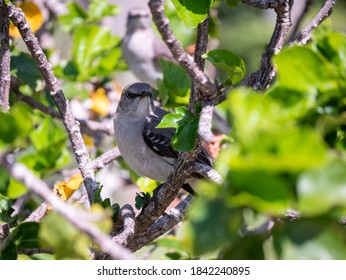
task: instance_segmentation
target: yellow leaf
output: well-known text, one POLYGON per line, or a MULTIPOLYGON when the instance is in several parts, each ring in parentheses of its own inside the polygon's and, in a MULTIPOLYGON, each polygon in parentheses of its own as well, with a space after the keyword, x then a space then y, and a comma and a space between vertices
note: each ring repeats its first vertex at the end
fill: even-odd
MULTIPOLYGON (((17 6, 17 7, 22 9, 25 15, 25 17, 33 32, 35 32, 39 29, 40 29, 43 24, 43 15, 38 5, 31 1, 25 1, 18 5, 17 6)), ((12 22, 11 22, 9 30, 9 35, 12 37, 17 38, 21 37, 21 36, 17 28, 17 27, 14 26, 12 22)))
POLYGON ((106 93, 104 88, 98 88, 96 91, 91 94, 91 110, 97 114, 101 116, 106 116, 108 113, 110 109, 111 103, 106 93))
POLYGON ((67 181, 61 182, 54 185, 53 191, 59 196, 60 196, 61 200, 65 201, 69 199, 73 194, 80 186, 82 184, 83 180, 82 176, 79 174, 75 174, 67 181))
POLYGON ((85 143, 87 147, 92 148, 94 147, 94 142, 93 138, 87 135, 83 134, 83 138, 85 143))

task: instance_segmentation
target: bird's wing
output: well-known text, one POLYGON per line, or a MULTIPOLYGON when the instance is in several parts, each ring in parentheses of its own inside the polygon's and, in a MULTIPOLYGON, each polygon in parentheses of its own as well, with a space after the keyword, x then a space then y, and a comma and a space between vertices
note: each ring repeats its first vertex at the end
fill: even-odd
MULTIPOLYGON (((177 159, 179 155, 179 152, 175 150, 171 144, 171 140, 173 137, 175 132, 175 128, 155 128, 160 122, 163 116, 167 114, 167 112, 159 107, 155 107, 154 114, 148 116, 142 132, 143 138, 148 147, 154 152, 158 155, 164 157, 173 159, 177 159)), ((201 147, 201 152, 199 153, 196 161, 205 165, 212 166, 211 158, 205 148, 201 147)), ((201 176, 197 174, 192 175, 197 178, 201 178, 201 176)))
POLYGON ((179 154, 172 146, 170 142, 175 132, 175 128, 155 128, 160 122, 162 118, 167 112, 160 108, 156 107, 155 108, 154 114, 149 115, 143 129, 142 134, 144 140, 148 147, 159 156, 168 158, 177 159, 179 154))

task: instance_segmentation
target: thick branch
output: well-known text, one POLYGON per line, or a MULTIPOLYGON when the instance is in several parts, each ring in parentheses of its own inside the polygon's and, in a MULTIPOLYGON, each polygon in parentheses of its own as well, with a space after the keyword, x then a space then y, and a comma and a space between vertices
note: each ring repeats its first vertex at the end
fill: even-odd
POLYGON ((91 237, 93 241, 99 245, 101 249, 108 253, 113 259, 132 259, 131 255, 128 250, 113 242, 109 236, 104 233, 95 226, 91 222, 99 221, 103 217, 90 214, 69 205, 61 201, 58 197, 54 195, 44 182, 35 176, 30 170, 20 163, 15 163, 11 155, 9 155, 0 157, 0 164, 5 167, 11 176, 15 179, 23 183, 29 190, 42 198, 50 204, 53 209, 61 215, 73 225, 84 233, 91 237))
POLYGON ((47 87, 62 116, 62 119, 68 133, 76 159, 78 163, 78 166, 84 179, 84 184, 88 194, 89 201, 92 202, 94 194, 97 188, 97 184, 94 180, 94 174, 90 165, 91 161, 84 144, 84 141, 80 132, 80 128, 73 115, 70 106, 63 93, 57 79, 52 71, 52 67, 48 62, 46 57, 36 38, 26 20, 24 14, 21 10, 16 8, 10 1, 8 4, 8 13, 11 20, 18 29, 26 45, 42 74, 47 87))
MULTIPOLYGON (((197 32, 197 37, 194 55, 194 60, 199 69, 203 72, 204 71, 205 61, 201 56, 206 53, 207 49, 208 41, 208 35, 209 17, 204 21, 198 25, 197 32)), ((192 113, 194 110, 194 106, 199 100, 199 94, 197 88, 197 87, 193 81, 192 83, 190 96, 189 103, 189 109, 192 113)))
POLYGON ((307 43, 310 39, 315 28, 321 24, 324 20, 330 16, 333 10, 334 5, 336 4, 336 0, 326 0, 323 6, 314 19, 298 34, 296 39, 294 40, 293 44, 303 45, 307 43))
POLYGON ((155 223, 151 225, 145 235, 142 236, 135 239, 128 248, 133 252, 138 250, 144 246, 148 244, 165 233, 171 229, 185 218, 187 210, 190 205, 192 200, 192 196, 190 195, 182 200, 176 207, 171 209, 168 214, 163 215, 162 217, 158 219, 155 223))
POLYGON ((158 188, 154 191, 154 195, 146 206, 142 210, 140 214, 136 217, 135 222, 135 234, 132 240, 130 240, 127 247, 131 247, 133 242, 139 238, 143 237, 146 233, 148 229, 164 212, 177 195, 182 186, 192 171, 192 166, 193 166, 199 152, 199 149, 194 149, 193 151, 180 155, 175 165, 172 173, 165 184, 158 188))
POLYGON ((240 0, 244 3, 252 6, 257 8, 264 9, 273 9, 278 7, 284 0, 248 0, 240 0))
POLYGON ((125 205, 120 209, 120 214, 122 218, 123 223, 121 231, 115 236, 111 239, 117 243, 123 246, 125 246, 128 244, 128 240, 132 239, 134 234, 135 224, 135 214, 131 206, 129 205, 125 205))
MULTIPOLYGON (((291 9, 293 4, 293 0, 283 0, 281 1, 275 1, 278 4, 273 6, 273 7, 277 15, 276 23, 274 31, 269 44, 264 54, 263 53, 260 69, 256 72, 252 74, 243 81, 242 84, 251 86, 256 89, 261 90, 265 90, 271 83, 275 77, 277 70, 272 63, 272 57, 280 52, 283 46, 291 24, 291 9)), ((244 1, 247 2, 265 3, 268 4, 274 2, 272 1, 244 1)))
POLYGON ((8 112, 10 108, 9 103, 10 81, 10 57, 9 34, 9 24, 8 13, 7 9, 4 4, 0 2, 0 111, 4 112, 8 112))

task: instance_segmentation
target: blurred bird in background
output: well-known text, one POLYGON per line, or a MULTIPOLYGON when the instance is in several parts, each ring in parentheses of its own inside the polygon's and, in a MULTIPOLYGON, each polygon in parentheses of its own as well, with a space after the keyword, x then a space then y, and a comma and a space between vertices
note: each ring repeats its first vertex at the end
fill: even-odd
POLYGON ((152 28, 152 23, 149 9, 144 8, 135 8, 131 10, 130 9, 127 20, 126 33, 122 42, 122 49, 123 57, 130 69, 138 79, 155 87, 157 79, 162 79, 163 75, 160 67, 159 58, 162 57, 169 60, 174 60, 172 55, 168 48, 161 39, 157 36, 152 28))

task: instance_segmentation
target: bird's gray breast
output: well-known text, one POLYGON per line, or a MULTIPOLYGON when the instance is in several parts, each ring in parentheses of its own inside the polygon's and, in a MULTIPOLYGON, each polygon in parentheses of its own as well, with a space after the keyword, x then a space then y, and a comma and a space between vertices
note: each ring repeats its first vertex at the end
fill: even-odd
POLYGON ((115 136, 118 148, 129 167, 139 175, 143 176, 162 182, 166 181, 172 169, 172 166, 170 162, 160 157, 151 151, 144 141, 142 135, 142 131, 145 123, 145 119, 131 122, 126 118, 121 117, 117 114, 114 121, 115 136))

